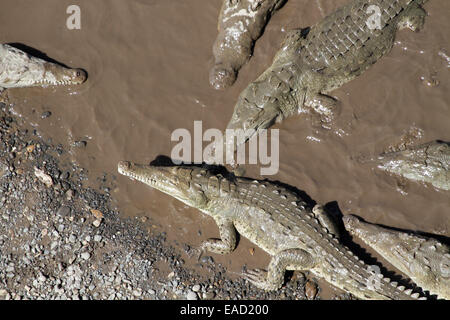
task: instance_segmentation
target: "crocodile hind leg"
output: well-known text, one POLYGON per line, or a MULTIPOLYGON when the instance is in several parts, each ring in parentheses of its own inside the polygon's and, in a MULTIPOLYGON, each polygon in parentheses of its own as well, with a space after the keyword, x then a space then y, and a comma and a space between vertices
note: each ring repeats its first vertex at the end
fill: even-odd
POLYGON ((310 269, 315 265, 312 256, 306 251, 299 249, 289 249, 281 252, 272 257, 268 267, 268 271, 260 270, 259 269, 249 270, 243 273, 243 277, 254 285, 261 289, 268 291, 280 289, 283 284, 285 271, 288 267, 291 270, 305 270, 310 269))
POLYGON ((236 245, 236 230, 233 224, 232 220, 226 219, 222 219, 216 218, 215 220, 219 229, 220 235, 220 239, 209 239, 203 242, 200 248, 200 256, 204 251, 208 251, 219 254, 226 254, 231 252, 235 249, 236 245))
POLYGON ((217 89, 223 89, 232 85, 235 81, 239 70, 250 58, 253 51, 254 43, 262 34, 265 26, 273 13, 281 7, 287 0, 224 0, 219 19, 218 28, 219 32, 213 47, 213 52, 215 59, 215 64, 210 73, 210 82, 213 87, 217 89))
POLYGON ((416 32, 420 31, 423 27, 425 20, 426 15, 427 15, 425 10, 418 5, 416 5, 407 10, 404 14, 398 25, 399 29, 403 29, 408 28, 415 32, 416 32))

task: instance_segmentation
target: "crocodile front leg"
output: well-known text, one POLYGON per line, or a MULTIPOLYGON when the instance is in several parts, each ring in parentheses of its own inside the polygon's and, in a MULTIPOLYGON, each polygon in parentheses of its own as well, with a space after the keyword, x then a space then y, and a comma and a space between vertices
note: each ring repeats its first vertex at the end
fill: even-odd
POLYGON ((218 29, 219 33, 213 47, 213 52, 215 59, 215 64, 210 73, 210 82, 213 87, 217 89, 223 89, 229 87, 235 82, 237 74, 240 69, 250 58, 252 54, 255 41, 262 35, 265 26, 274 12, 280 8, 287 0, 225 0, 220 13, 218 29))
POLYGON ((332 122, 332 120, 336 118, 339 112, 338 103, 335 99, 329 96, 318 93, 318 94, 313 95, 306 100, 304 105, 311 108, 313 111, 319 115, 322 123, 325 124, 332 122))
POLYGON ((312 255, 305 251, 300 249, 288 249, 281 252, 272 257, 268 267, 268 271, 260 270, 259 269, 249 270, 243 273, 244 278, 259 288, 267 291, 280 289, 283 284, 285 271, 288 267, 291 270, 302 270, 311 269, 315 264, 312 255))
POLYGON ((236 230, 231 219, 214 218, 219 229, 220 235, 220 239, 209 239, 203 242, 200 248, 201 252, 208 251, 219 254, 226 254, 230 253, 235 249, 236 245, 236 230))
POLYGON ((332 234, 337 238, 339 238, 340 234, 337 222, 332 215, 325 211, 324 207, 321 205, 315 205, 312 211, 323 227, 327 229, 327 233, 328 232, 332 234))

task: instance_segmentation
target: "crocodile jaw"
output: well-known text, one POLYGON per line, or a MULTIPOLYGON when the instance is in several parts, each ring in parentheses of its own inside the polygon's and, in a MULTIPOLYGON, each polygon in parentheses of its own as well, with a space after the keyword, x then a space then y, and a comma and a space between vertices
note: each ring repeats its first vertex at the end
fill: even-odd
POLYGON ((78 85, 83 83, 87 80, 87 75, 85 71, 81 69, 71 69, 67 68, 51 63, 45 63, 44 66, 45 71, 43 77, 39 79, 32 84, 35 86, 41 86, 50 85, 54 86, 69 85, 78 85))
POLYGON ((190 206, 202 209, 207 201, 202 189, 196 186, 192 182, 191 173, 192 169, 174 166, 163 166, 141 165, 126 161, 121 161, 118 165, 118 172, 123 175, 135 180, 137 180, 149 186, 167 194, 177 199, 190 206))

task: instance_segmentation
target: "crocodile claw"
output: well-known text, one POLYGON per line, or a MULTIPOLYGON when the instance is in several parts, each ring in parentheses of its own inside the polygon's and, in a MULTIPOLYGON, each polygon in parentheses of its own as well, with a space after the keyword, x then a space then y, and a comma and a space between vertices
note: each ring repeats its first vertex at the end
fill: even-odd
POLYGON ((257 287, 261 289, 265 289, 266 285, 267 273, 267 271, 258 269, 254 269, 250 270, 246 270, 246 271, 242 273, 242 277, 257 287))

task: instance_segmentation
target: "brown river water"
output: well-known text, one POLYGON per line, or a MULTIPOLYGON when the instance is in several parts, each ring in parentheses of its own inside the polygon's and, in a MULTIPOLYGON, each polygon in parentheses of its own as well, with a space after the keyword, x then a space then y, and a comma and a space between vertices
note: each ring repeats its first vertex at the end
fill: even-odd
MULTIPOLYGON (((21 43, 45 53, 51 58, 70 66, 83 68, 89 72, 89 80, 80 87, 11 89, 8 93, 15 112, 44 137, 66 146, 70 151, 70 158, 89 170, 92 185, 96 184, 96 177, 104 173, 117 176, 112 194, 125 217, 148 217, 153 225, 167 233, 170 239, 196 246, 207 237, 216 237, 218 232, 212 220, 172 198, 117 174, 117 162, 124 159, 147 164, 159 155, 170 155, 174 144, 169 137, 176 128, 185 128, 193 132, 194 120, 202 120, 204 128, 225 129, 240 92, 265 69, 269 66, 286 30, 312 25, 347 1, 343 0, 291 0, 272 18, 262 38, 257 42, 253 58, 241 71, 235 85, 224 91, 216 91, 209 86, 208 75, 213 62, 212 46, 217 34, 217 20, 222 0, 80 0, 76 1, 56 0, 2 0, 0 41, 4 43, 21 43), (81 30, 70 30, 66 28, 67 6, 77 4, 81 9, 81 30), (87 141, 86 148, 74 147, 73 141, 87 141), (52 117, 42 119, 41 113, 51 111, 52 117)), ((393 50, 364 74, 332 93, 341 103, 342 111, 331 131, 318 130, 311 125, 311 119, 303 115, 291 118, 276 126, 280 131, 280 168, 278 174, 268 177, 297 187, 319 203, 337 202, 343 214, 356 214, 369 221, 395 227, 450 236, 450 193, 436 190, 432 186, 403 181, 380 171, 368 159, 411 138, 409 132, 417 132, 414 145, 436 139, 450 141, 450 51, 448 35, 450 28, 450 0, 431 0, 424 6, 429 15, 422 32, 400 31, 393 50)), ((213 254, 214 260, 227 266, 232 278, 244 263, 251 267, 265 267, 269 260, 269 256, 242 238, 235 253, 221 257, 213 254)), ((245 175, 259 178, 259 166, 247 165, 245 175)))

